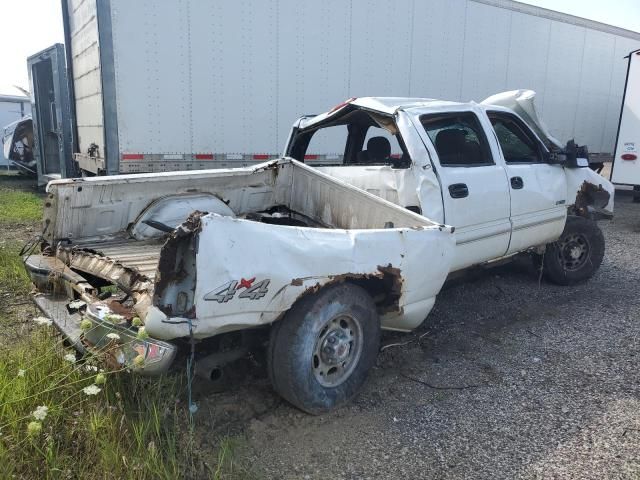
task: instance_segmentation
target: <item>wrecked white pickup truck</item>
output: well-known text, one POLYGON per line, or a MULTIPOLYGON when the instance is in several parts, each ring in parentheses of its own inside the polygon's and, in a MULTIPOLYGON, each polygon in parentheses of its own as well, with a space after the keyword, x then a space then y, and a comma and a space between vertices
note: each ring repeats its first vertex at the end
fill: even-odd
POLYGON ((37 288, 36 303, 78 349, 105 352, 112 363, 151 373, 167 370, 181 346, 196 348, 196 373, 215 380, 223 364, 242 355, 255 343, 266 346, 268 371, 275 390, 296 406, 312 414, 327 411, 352 397, 364 381, 378 351, 380 328, 407 331, 419 326, 431 309, 437 294, 450 272, 529 251, 535 253, 549 279, 565 285, 591 277, 602 261, 605 242, 593 218, 612 213, 611 184, 587 168, 581 168, 575 147, 561 150, 550 142, 522 91, 494 99, 493 103, 520 101, 520 116, 506 107, 421 100, 368 98, 349 101, 322 115, 296 122, 285 154, 317 164, 312 168, 288 157, 246 169, 180 172, 59 180, 48 184, 40 254, 25 255, 25 264, 37 288), (315 141, 337 142, 334 158, 318 158, 311 149, 315 141))
MULTIPOLYGON (((448 273, 454 250, 452 229, 336 180, 294 160, 284 159, 253 168, 85 178, 50 182, 46 199, 42 254, 26 256, 25 264, 39 291, 34 301, 79 349, 107 350, 113 362, 151 373, 168 369, 183 338, 205 339, 229 332, 276 324, 271 334, 270 351, 272 380, 282 394, 295 387, 291 370, 302 368, 328 395, 322 396, 311 390, 295 391, 296 405, 310 411, 321 411, 354 394, 374 361, 378 347, 380 327, 402 330, 415 329, 429 312, 448 273), (82 318, 92 321, 92 327, 83 333, 80 328, 82 318), (133 324, 144 323, 144 336, 133 324)), ((217 353, 197 360, 196 372, 214 379, 220 372, 217 353)))

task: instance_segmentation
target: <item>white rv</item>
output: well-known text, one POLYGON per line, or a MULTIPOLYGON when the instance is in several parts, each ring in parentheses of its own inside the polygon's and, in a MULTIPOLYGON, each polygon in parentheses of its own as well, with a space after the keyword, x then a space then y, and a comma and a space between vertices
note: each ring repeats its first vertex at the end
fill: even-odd
POLYGON ((634 186, 634 202, 640 202, 640 49, 632 52, 628 55, 628 68, 622 104, 611 173, 611 180, 614 184, 634 186))

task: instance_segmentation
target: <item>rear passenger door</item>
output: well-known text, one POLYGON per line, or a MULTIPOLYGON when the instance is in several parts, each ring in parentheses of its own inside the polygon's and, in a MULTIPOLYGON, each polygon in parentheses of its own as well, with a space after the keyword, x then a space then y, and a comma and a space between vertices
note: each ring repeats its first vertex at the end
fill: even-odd
POLYGON ((520 118, 511 113, 499 111, 487 111, 487 115, 493 127, 504 160, 510 188, 512 233, 508 253, 514 253, 533 246, 547 243, 556 239, 562 232, 565 224, 567 191, 564 171, 562 166, 549 164, 544 161, 545 147, 520 118))
POLYGON ((446 223, 456 228, 457 252, 452 271, 505 255, 507 251, 511 234, 509 188, 502 161, 496 162, 480 119, 474 111, 460 111, 453 113, 439 113, 419 115, 420 126, 418 130, 430 154, 441 184, 446 223))

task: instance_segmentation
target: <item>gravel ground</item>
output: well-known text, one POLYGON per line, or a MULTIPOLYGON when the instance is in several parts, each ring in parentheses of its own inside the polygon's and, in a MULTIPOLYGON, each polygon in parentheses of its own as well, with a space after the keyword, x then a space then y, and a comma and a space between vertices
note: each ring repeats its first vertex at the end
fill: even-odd
POLYGON ((632 204, 629 196, 616 197, 616 219, 601 223, 608 244, 603 265, 591 282, 575 287, 559 287, 538 281, 537 275, 526 259, 498 268, 475 273, 446 287, 424 325, 413 334, 385 334, 383 344, 411 343, 384 349, 361 394, 348 406, 321 417, 308 416, 278 399, 264 378, 251 378, 227 393, 202 395, 197 422, 202 449, 212 446, 211 432, 243 434, 246 439, 245 458, 262 477, 287 479, 508 478, 640 478, 640 393, 638 364, 640 349, 640 235, 640 204, 632 204))

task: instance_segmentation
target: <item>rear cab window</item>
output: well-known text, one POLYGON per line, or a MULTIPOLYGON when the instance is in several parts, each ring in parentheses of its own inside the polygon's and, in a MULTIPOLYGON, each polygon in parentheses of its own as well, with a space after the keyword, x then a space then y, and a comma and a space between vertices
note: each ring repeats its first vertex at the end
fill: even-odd
POLYGON ((373 116, 364 111, 356 111, 338 120, 336 124, 324 126, 304 134, 296 141, 290 154, 298 160, 317 166, 390 166, 394 168, 410 168, 411 160, 401 137, 394 124, 385 118, 386 122, 384 127, 379 124, 373 116))
POLYGON ((482 127, 476 115, 472 112, 458 112, 442 114, 430 114, 421 116, 420 121, 434 146, 438 155, 440 165, 444 167, 472 167, 494 165, 489 145, 482 127))
POLYGON ((344 163, 344 157, 349 133, 346 125, 335 125, 316 130, 310 140, 303 158, 297 159, 308 163, 340 165, 344 163))

